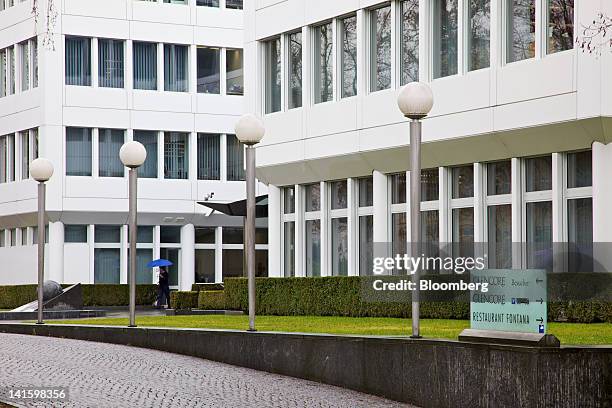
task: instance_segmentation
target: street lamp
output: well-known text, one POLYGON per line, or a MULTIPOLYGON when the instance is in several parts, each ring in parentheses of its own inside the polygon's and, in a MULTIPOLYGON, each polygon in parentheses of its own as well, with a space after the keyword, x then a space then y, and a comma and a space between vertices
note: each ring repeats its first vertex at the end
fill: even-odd
MULTIPOLYGON (((398 106, 404 116, 410 119, 410 144, 411 156, 410 183, 411 191, 410 195, 411 239, 413 256, 420 256, 421 224, 420 214, 421 192, 421 131, 422 127, 421 120, 428 115, 433 106, 433 94, 430 87, 426 84, 418 82, 413 82, 406 85, 401 91, 397 99, 398 106)), ((420 271, 417 267, 414 274, 417 284, 412 294, 412 338, 420 338, 420 291, 419 287, 420 271)))
POLYGON ((136 141, 131 141, 124 144, 121 148, 119 154, 121 162, 130 169, 129 172, 129 242, 130 246, 129 267, 129 327, 136 327, 135 320, 136 298, 136 268, 137 220, 137 176, 138 168, 145 162, 147 155, 145 147, 140 143, 136 141))
POLYGON ((240 142, 246 145, 246 182, 247 204, 247 213, 245 227, 245 251, 247 259, 248 289, 249 317, 249 331, 255 331, 255 227, 256 210, 255 183, 255 149, 254 145, 261 141, 265 133, 265 129, 263 123, 255 116, 251 114, 247 114, 242 116, 235 126, 235 132, 237 137, 240 142))
POLYGON ((38 218, 37 237, 38 259, 38 319, 37 324, 43 324, 43 295, 44 273, 44 257, 45 235, 45 217, 46 207, 45 202, 46 188, 45 183, 50 179, 53 174, 54 170, 52 163, 48 160, 44 158, 40 158, 33 160, 29 167, 30 174, 33 179, 38 182, 38 218))

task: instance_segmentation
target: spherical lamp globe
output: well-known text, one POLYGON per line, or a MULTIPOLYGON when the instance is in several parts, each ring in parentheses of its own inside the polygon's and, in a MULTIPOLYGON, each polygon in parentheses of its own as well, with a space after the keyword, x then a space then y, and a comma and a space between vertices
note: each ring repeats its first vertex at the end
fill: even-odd
POLYGON ((262 139, 265 133, 265 129, 261 120, 252 114, 244 114, 235 125, 235 132, 237 137, 240 142, 246 145, 253 145, 259 143, 262 139))
POLYGON ((411 119, 421 119, 427 116, 433 107, 433 94, 431 89, 427 84, 419 82, 411 82, 403 87, 397 99, 398 107, 405 116, 411 119))
POLYGON ((146 160, 147 154, 145 147, 139 142, 135 141, 131 141, 124 144, 121 148, 119 154, 121 162, 128 168, 137 168, 141 166, 146 160))
POLYGON ((52 163, 48 159, 42 158, 37 158, 30 163, 29 169, 31 177, 35 180, 39 182, 46 182, 52 177, 54 170, 52 163))

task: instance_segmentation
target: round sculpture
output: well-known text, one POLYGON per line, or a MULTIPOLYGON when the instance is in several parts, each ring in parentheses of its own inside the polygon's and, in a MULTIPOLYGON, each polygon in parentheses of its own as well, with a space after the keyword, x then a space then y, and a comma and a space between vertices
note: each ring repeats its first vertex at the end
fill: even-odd
POLYGON ((54 281, 48 280, 43 283, 43 300, 46 301, 50 300, 63 293, 63 290, 60 284, 54 281))

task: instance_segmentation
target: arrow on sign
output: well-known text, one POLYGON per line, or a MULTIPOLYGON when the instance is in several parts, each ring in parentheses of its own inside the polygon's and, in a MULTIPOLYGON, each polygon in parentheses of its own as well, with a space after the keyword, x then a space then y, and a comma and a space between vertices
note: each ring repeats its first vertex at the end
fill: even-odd
POLYGON ((540 317, 539 319, 536 319, 536 321, 540 322, 541 325, 543 322, 543 318, 540 317))
POLYGON ((544 302, 543 298, 538 299, 540 300, 535 300, 541 303, 539 304, 543 304, 543 300, 544 302))
POLYGON ((536 279, 536 283, 542 283, 543 281, 544 280, 538 279, 536 279))

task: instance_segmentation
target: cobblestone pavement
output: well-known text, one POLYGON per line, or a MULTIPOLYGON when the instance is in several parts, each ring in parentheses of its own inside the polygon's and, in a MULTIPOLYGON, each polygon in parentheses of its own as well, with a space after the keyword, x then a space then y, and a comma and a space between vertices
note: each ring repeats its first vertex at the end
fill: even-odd
POLYGON ((16 403, 0 396, 5 402, 18 407, 76 407, 81 408, 148 407, 259 407, 408 407, 406 405, 345 389, 186 356, 134 347, 65 339, 9 334, 0 334, 0 387, 67 387, 69 391, 69 402, 57 402, 16 403))

